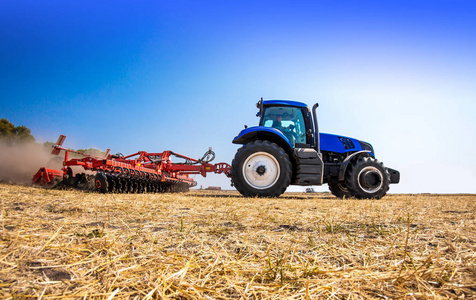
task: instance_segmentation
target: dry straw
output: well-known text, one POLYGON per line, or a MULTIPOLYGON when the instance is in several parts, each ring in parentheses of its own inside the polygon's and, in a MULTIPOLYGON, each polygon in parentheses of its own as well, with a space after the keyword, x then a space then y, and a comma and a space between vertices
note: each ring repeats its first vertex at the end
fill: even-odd
POLYGON ((328 194, 287 194, 277 199, 242 198, 234 192, 208 192, 198 191, 182 194, 109 195, 44 189, 0 184, 0 223, 1 227, 0 260, 0 285, 2 298, 149 299, 353 299, 386 298, 427 299, 476 297, 476 195, 390 195, 381 200, 338 200, 328 194))

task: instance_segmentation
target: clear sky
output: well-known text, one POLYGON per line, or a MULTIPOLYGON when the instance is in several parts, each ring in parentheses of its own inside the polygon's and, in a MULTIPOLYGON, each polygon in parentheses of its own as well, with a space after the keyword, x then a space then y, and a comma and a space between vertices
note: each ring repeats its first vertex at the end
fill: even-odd
MULTIPOLYGON (((319 101, 319 128, 324 132, 345 135, 369 142, 374 146, 377 158, 401 172, 401 184, 391 186, 390 193, 476 193, 476 6, 476 1, 467 0, 329 1, 87 1, 18 1, 0 0, 0 117, 9 119, 13 124, 28 126, 38 141, 55 141, 60 133, 68 136, 65 146, 73 148, 97 147, 127 154, 141 150, 157 152, 167 150, 198 158, 212 145, 217 155, 216 162, 231 162, 238 146, 230 142, 244 126, 257 124, 255 103, 261 98, 297 100, 311 105, 319 101)), ((226 176, 216 175, 203 180, 201 176, 195 177, 200 184, 229 186, 226 176)))

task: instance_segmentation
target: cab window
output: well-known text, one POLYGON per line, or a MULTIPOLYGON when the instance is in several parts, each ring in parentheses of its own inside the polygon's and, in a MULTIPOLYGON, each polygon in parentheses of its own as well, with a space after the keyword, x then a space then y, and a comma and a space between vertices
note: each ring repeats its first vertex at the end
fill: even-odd
POLYGON ((261 126, 269 127, 274 128, 282 132, 285 137, 289 140, 293 147, 294 147, 296 143, 306 144, 306 133, 305 124, 302 113, 300 108, 292 107, 269 107, 265 109, 264 115, 261 121, 261 126))

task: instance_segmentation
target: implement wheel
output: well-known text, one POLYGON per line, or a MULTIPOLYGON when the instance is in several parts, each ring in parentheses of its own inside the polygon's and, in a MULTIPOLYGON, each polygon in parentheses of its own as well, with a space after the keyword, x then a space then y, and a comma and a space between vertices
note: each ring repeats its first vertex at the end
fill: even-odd
POLYGON ((108 183, 105 175, 103 174, 105 173, 99 172, 101 173, 97 173, 95 177, 95 184, 96 190, 102 193, 107 193, 108 189, 108 183))
POLYGON ((239 149, 234 158, 231 171, 233 183, 239 192, 246 197, 277 197, 285 191, 291 181, 292 169, 290 159, 283 149, 276 144, 268 141, 257 140, 246 145, 239 149))
POLYGON ((387 191, 389 190, 390 176, 383 164, 373 157, 360 157, 349 165, 346 177, 346 184, 349 191, 352 195, 359 199, 379 199, 386 195, 387 191))

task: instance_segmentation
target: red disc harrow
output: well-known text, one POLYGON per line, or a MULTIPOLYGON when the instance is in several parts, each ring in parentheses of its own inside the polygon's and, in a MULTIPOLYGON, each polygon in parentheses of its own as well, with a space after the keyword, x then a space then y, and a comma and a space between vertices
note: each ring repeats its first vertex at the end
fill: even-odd
POLYGON ((105 193, 129 193, 184 192, 197 184, 189 175, 198 174, 206 177, 207 173, 224 174, 230 178, 231 165, 224 163, 210 164, 216 155, 210 148, 201 159, 195 159, 169 151, 154 153, 142 151, 126 156, 119 154, 111 155, 109 148, 103 157, 91 155, 62 147, 66 136, 61 135, 53 148, 52 155, 58 155, 63 151, 65 156, 62 170, 56 170, 43 167, 33 176, 33 183, 49 187, 61 185, 84 190, 95 190, 105 193), (73 166, 79 166, 89 172, 73 173, 73 166), (172 157, 183 161, 179 163, 172 162, 172 157), (81 158, 69 158, 71 153, 75 154, 81 158))

